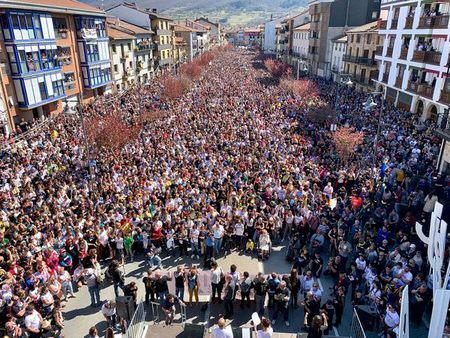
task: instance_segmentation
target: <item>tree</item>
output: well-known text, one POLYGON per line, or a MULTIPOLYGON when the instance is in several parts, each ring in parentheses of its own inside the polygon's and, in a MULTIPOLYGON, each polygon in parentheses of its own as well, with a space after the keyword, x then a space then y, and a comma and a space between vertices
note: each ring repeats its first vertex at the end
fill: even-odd
POLYGON ((136 125, 131 125, 126 123, 121 116, 115 113, 110 113, 105 116, 101 117, 96 116, 91 118, 86 121, 86 131, 89 143, 99 151, 115 151, 120 150, 128 144, 136 140, 139 134, 139 127, 136 125))
POLYGON ((201 68, 200 64, 196 61, 192 61, 182 65, 180 69, 181 74, 193 80, 198 78, 201 74, 201 68))
POLYGON ((271 74, 273 77, 278 78, 283 77, 287 77, 292 74, 292 70, 291 66, 284 62, 272 59, 268 59, 264 61, 264 64, 266 68, 271 74))
POLYGON ((332 139, 337 153, 343 162, 346 164, 350 157, 355 151, 357 147, 363 143, 364 133, 355 131, 355 129, 351 127, 347 127, 343 126, 344 127, 339 127, 336 131, 332 133, 332 139))
POLYGON ((180 97, 184 92, 186 88, 184 82, 179 79, 172 76, 167 76, 163 81, 163 88, 164 86, 163 95, 168 99, 172 99, 172 100, 180 97))

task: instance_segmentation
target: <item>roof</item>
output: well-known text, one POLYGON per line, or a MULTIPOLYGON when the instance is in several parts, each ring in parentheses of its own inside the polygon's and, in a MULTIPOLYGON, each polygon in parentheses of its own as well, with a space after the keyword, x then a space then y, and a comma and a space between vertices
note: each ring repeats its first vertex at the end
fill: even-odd
POLYGON ((140 12, 148 14, 151 17, 160 19, 164 20, 173 21, 172 19, 158 12, 153 12, 153 10, 147 9, 142 8, 138 7, 136 3, 123 2, 123 3, 116 5, 113 6, 107 9, 107 11, 112 10, 110 9, 116 8, 120 6, 124 6, 129 8, 134 9, 140 12))
POLYGON ((346 34, 359 33, 372 31, 375 32, 377 31, 377 27, 378 21, 373 21, 375 22, 368 23, 364 25, 353 28, 346 31, 346 34))
POLYGON ((206 32, 206 30, 200 29, 196 29, 192 27, 190 27, 180 24, 174 24, 173 26, 175 31, 182 32, 206 32))
POLYGON ((344 36, 340 36, 332 40, 335 43, 347 43, 348 38, 345 34, 344 36))
POLYGON ((107 31, 109 38, 116 40, 131 40, 136 38, 134 36, 123 31, 119 29, 118 29, 111 25, 107 25, 107 31))
POLYGON ((292 31, 305 31, 310 29, 310 23, 306 23, 306 24, 301 25, 293 29, 295 30, 292 31))
POLYGON ((84 12, 85 14, 98 15, 104 15, 104 11, 100 9, 84 3, 74 0, 0 0, 0 7, 3 8, 19 8, 19 9, 31 7, 35 9, 37 8, 41 10, 44 8, 49 11, 54 12, 65 12, 81 14, 84 12))
POLYGON ((219 27, 220 23, 216 23, 211 21, 207 18, 203 17, 199 17, 201 18, 198 18, 194 20, 195 22, 202 21, 210 25, 212 25, 218 27, 219 27))
POLYGON ((154 34, 153 30, 143 28, 127 22, 121 19, 120 19, 113 17, 108 17, 107 19, 107 23, 110 24, 114 25, 118 29, 122 28, 134 34, 154 34))

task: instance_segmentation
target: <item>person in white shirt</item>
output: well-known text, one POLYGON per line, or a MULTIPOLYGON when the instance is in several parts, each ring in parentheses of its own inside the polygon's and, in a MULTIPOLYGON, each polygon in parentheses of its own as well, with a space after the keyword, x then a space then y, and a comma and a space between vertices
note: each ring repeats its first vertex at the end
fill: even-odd
POLYGON ((109 327, 113 327, 113 329, 116 325, 116 305, 113 301, 107 300, 102 306, 102 307, 101 311, 107 322, 109 327))
POLYGON ((261 322, 261 329, 257 330, 257 338, 268 338, 272 337, 273 333, 273 329, 271 325, 270 320, 264 317, 262 317, 261 322))
POLYGON ((36 338, 40 337, 40 332, 42 327, 43 319, 41 315, 38 311, 36 311, 32 305, 29 305, 26 310, 26 314, 25 317, 24 322, 30 338, 36 338))
POLYGON ((226 326, 226 323, 224 318, 221 318, 218 320, 217 327, 214 328, 212 332, 212 337, 215 338, 234 338, 232 330, 230 326, 226 326))
POLYGON ((385 325, 386 323, 386 328, 388 332, 392 332, 396 327, 398 327, 400 319, 398 314, 396 310, 392 304, 388 304, 386 314, 384 320, 385 325))

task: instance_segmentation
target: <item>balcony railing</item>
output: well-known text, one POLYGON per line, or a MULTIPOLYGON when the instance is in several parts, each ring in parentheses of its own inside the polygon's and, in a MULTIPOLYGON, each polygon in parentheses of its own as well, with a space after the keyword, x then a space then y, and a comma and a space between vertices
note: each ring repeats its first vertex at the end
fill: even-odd
POLYGON ((157 29, 156 33, 158 36, 163 35, 172 35, 172 31, 167 29, 157 29))
POLYGON ((432 64, 439 65, 441 61, 442 55, 442 53, 441 52, 433 51, 428 51, 426 52, 425 53, 425 62, 429 64, 432 64))
POLYGON ((432 98, 433 97, 434 87, 431 86, 427 84, 420 84, 418 87, 418 93, 423 96, 430 98, 432 98))
POLYGON ((346 54, 343 57, 343 61, 348 62, 357 63, 358 57, 346 54))
POLYGON ((368 66, 372 66, 376 64, 376 61, 370 58, 366 57, 359 57, 358 59, 358 63, 368 66))
POLYGON ((400 89, 402 89, 402 87, 403 77, 397 77, 395 82, 395 86, 400 89))
POLYGON ((419 24, 418 28, 427 29, 427 28, 431 29, 432 28, 441 29, 445 29, 448 27, 449 19, 449 15, 442 15, 438 16, 433 16, 435 17, 425 16, 420 18, 419 24))
POLYGON ((379 29, 382 30, 386 29, 387 27, 387 22, 386 20, 382 20, 381 22, 380 20, 380 25, 379 29))
POLYGON ((415 17, 407 17, 406 20, 405 25, 405 29, 412 29, 414 18, 415 17))
POLYGON ((399 58, 405 60, 407 59, 408 52, 408 48, 402 48, 400 54, 399 58))
POLYGON ((441 91, 440 101, 450 105, 450 92, 445 89, 441 91))
POLYGON ((393 19, 391 22, 391 27, 389 28, 393 29, 396 29, 398 25, 398 19, 393 19))
POLYGON ((66 39, 68 36, 68 29, 66 28, 60 28, 58 29, 54 29, 56 39, 66 39))
POLYGON ((73 90, 76 88, 75 82, 73 81, 66 81, 68 82, 64 82, 64 87, 66 91, 73 90))
POLYGON ((392 57, 393 51, 393 47, 388 47, 386 53, 386 57, 392 57))
POLYGON ((419 84, 415 82, 409 81, 408 84, 408 90, 415 93, 418 93, 418 90, 419 84))
POLYGON ((389 75, 390 74, 386 73, 384 75, 383 73, 382 82, 384 83, 388 83, 389 75))
POLYGON ((414 51, 412 60, 418 62, 425 62, 425 51, 421 51, 415 50, 417 51, 414 51))

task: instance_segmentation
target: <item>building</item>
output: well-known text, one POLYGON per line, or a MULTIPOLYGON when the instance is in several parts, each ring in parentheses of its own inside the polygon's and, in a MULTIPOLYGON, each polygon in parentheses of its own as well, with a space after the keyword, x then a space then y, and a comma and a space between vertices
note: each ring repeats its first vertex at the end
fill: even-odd
POLYGON ((264 30, 263 50, 264 54, 271 56, 277 56, 277 46, 279 46, 280 36, 279 31, 277 35, 277 28, 280 29, 281 25, 280 24, 283 18, 275 18, 277 19, 272 19, 264 24, 264 30))
POLYGON ((2 33, 0 48, 3 105, 8 121, 8 132, 15 130, 15 126, 21 119, 30 120, 56 114, 75 105, 82 99, 89 100, 110 90, 111 70, 104 11, 73 0, 58 1, 54 0, 19 0, 17 1, 0 1, 0 22, 2 33))
POLYGON ((310 72, 314 75, 331 78, 331 41, 336 38, 343 35, 345 31, 351 28, 360 26, 378 19, 380 11, 380 0, 309 0, 309 11, 311 19, 311 31, 309 47, 309 62, 310 72))
POLYGON ((332 78, 334 82, 340 81, 341 76, 344 72, 344 56, 347 52, 347 35, 331 40, 331 49, 332 53, 331 60, 331 68, 332 78))
POLYGON ((225 42, 224 41, 222 34, 222 28, 220 23, 216 23, 212 21, 211 21, 206 17, 200 17, 194 21, 210 29, 209 31, 210 43, 210 44, 215 45, 221 45, 225 42))
POLYGON ((307 23, 310 21, 309 10, 306 10, 298 14, 287 18, 280 22, 281 28, 277 32, 281 35, 277 40, 280 45, 277 49, 281 53, 277 56, 284 61, 291 64, 293 61, 292 59, 294 51, 293 52, 294 29, 307 23))
POLYGON ((310 23, 306 23, 297 27, 293 29, 293 37, 291 57, 290 62, 292 65, 297 64, 300 60, 304 61, 307 60, 309 45, 310 23))
POLYGON ((157 9, 141 9, 134 3, 130 3, 124 2, 124 3, 117 5, 106 10, 107 13, 124 21, 152 31, 153 32, 152 41, 156 44, 156 48, 153 53, 154 61, 154 66, 155 72, 166 71, 170 70, 172 68, 174 60, 172 55, 174 34, 171 28, 173 20, 157 12, 157 9))
MULTIPOLYGON (((198 39, 197 30, 193 28, 185 26, 182 21, 181 24, 174 24, 173 29, 175 32, 176 45, 176 49, 184 50, 181 52, 186 56, 187 60, 192 61, 194 58, 202 53, 202 49, 199 48, 200 44, 198 39), (184 40, 184 44, 182 44, 180 39, 184 40)), ((203 28, 201 31, 204 32, 203 28)))
POLYGON ((156 49, 156 44, 153 43, 152 38, 153 31, 140 27, 114 17, 115 22, 114 27, 117 29, 134 36, 134 47, 133 51, 134 59, 134 71, 137 83, 147 83, 150 79, 154 77, 153 51, 156 49))
POLYGON ((118 19, 112 18, 107 18, 107 30, 110 41, 110 49, 112 65, 113 69, 112 76, 114 82, 115 90, 119 91, 128 89, 131 85, 135 83, 135 73, 136 65, 134 51, 136 43, 136 39, 134 35, 130 34, 131 32, 120 28, 118 19))
POLYGON ((245 28, 242 30, 243 40, 243 45, 246 46, 260 46, 261 38, 261 30, 258 26, 257 28, 245 28))
POLYGON ((180 65, 188 61, 189 60, 188 53, 188 45, 184 38, 175 36, 174 41, 173 57, 175 61, 175 65, 180 65))
POLYGON ((371 79, 378 77, 378 66, 375 60, 375 55, 377 48, 383 44, 383 37, 378 34, 378 21, 373 22, 346 31, 347 39, 347 51, 344 57, 344 72, 350 75, 354 82, 356 90, 366 91, 366 92, 374 89, 374 84, 371 79))
POLYGON ((201 54, 206 51, 210 50, 211 47, 210 42, 210 33, 209 35, 210 28, 201 24, 197 22, 186 19, 178 23, 184 26, 190 28, 194 31, 196 32, 196 38, 198 46, 199 53, 201 54))
POLYGON ((442 150, 439 159, 438 170, 449 172, 450 160, 448 118, 448 107, 450 103, 449 59, 450 47, 449 35, 450 31, 449 21, 450 5, 449 1, 401 1, 383 0, 381 4, 381 19, 379 25, 379 34, 384 37, 384 46, 378 50, 376 58, 380 64, 380 71, 377 81, 385 93, 386 99, 403 108, 411 111, 414 116, 437 126, 439 135, 443 140, 442 150))

